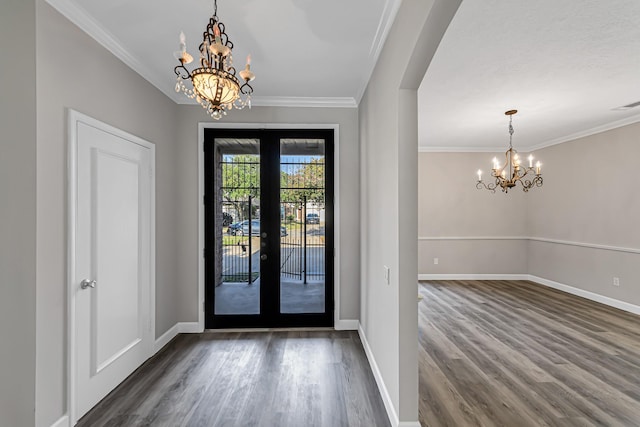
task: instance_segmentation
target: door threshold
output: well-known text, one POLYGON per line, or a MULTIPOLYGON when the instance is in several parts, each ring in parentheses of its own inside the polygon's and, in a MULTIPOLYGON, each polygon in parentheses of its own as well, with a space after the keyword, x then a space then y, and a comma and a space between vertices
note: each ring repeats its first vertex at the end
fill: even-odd
POLYGON ((203 333, 227 333, 250 332, 303 332, 307 331, 311 332, 316 331, 335 331, 336 329, 332 327, 288 327, 284 328, 233 328, 211 329, 205 329, 203 333))

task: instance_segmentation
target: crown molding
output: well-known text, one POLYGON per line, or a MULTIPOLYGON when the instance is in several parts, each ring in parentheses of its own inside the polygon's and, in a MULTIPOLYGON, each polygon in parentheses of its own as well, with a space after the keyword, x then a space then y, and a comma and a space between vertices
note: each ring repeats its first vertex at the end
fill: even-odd
MULTIPOLYGON (((585 130, 543 142, 532 146, 520 147, 520 151, 532 152, 541 149, 587 137, 636 123, 640 122, 640 113, 626 118, 614 121, 585 130)), ((501 152, 505 151, 504 146, 500 147, 441 147, 419 146, 417 151, 426 153, 433 152, 465 153, 476 152, 501 152)))
MULTIPOLYGON (((304 108, 358 108, 354 98, 348 97, 274 97, 254 96, 251 100, 252 107, 281 107, 304 108)), ((198 105, 195 101, 183 96, 179 100, 175 100, 177 104, 186 105, 198 105)))
MULTIPOLYGON (((178 104, 197 105, 195 101, 189 99, 174 91, 172 86, 167 86, 165 79, 146 66, 127 50, 115 36, 103 28, 93 17, 71 0, 44 0, 59 12, 142 77, 171 99, 178 104)), ((357 108, 356 98, 351 97, 252 97, 252 105, 258 107, 295 107, 348 108, 357 108)), ((399 0, 387 0, 387 3, 399 2, 399 0)))
POLYGON ((178 102, 178 94, 165 84, 165 79, 150 69, 132 55, 115 36, 106 30, 90 15, 83 9, 71 0, 44 0, 51 6, 64 16, 125 64, 142 77, 175 102, 178 102))
POLYGON ((533 151, 559 144, 590 136, 625 126, 639 122, 640 122, 640 113, 626 118, 614 121, 582 131, 554 139, 526 148, 527 151, 533 151))
POLYGON ((401 0, 386 0, 382 15, 379 22, 374 39, 370 48, 367 66, 363 80, 355 98, 356 105, 359 105, 368 85, 389 32, 395 19, 401 3, 401 0))
POLYGON ((261 107, 313 107, 336 108, 357 108, 356 100, 352 97, 252 97, 252 106, 261 107))
POLYGON ((506 151, 504 146, 496 147, 438 147, 422 146, 418 146, 418 152, 429 152, 458 153, 481 152, 502 152, 506 151))

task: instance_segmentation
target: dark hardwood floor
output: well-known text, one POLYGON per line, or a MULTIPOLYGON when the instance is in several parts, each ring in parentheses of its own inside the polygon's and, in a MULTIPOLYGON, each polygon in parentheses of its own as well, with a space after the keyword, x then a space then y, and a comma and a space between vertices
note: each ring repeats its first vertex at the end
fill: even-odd
POLYGON ((388 426, 389 422, 376 384, 357 333, 350 331, 284 331, 274 332, 212 333, 180 335, 139 369, 79 421, 78 426, 165 426, 169 427, 240 426, 290 427, 323 426, 388 426))
POLYGON ((419 415, 422 426, 640 426, 640 317, 584 299, 528 282, 486 281, 432 281, 420 283, 419 291, 423 298, 419 305, 419 384, 420 396, 419 415))

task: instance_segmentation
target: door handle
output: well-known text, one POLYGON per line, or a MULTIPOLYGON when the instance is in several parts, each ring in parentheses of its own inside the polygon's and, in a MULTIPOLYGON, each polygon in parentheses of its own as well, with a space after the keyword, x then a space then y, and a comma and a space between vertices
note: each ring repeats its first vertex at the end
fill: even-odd
POLYGON ((94 288, 95 288, 97 283, 96 280, 83 279, 81 283, 81 289, 94 288))
POLYGON ((266 254, 262 254, 261 256, 260 254, 260 259, 263 261, 267 260, 267 256, 266 254))

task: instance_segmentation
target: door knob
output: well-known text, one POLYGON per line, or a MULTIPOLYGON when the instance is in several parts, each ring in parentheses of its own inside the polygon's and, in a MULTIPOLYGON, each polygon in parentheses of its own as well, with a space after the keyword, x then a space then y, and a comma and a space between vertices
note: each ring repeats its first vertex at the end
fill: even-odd
POLYGON ((267 256, 266 254, 262 254, 261 256, 260 254, 260 258, 262 261, 267 260, 267 256))
POLYGON ((267 233, 266 232, 262 232, 261 235, 262 238, 266 238, 267 237, 267 233))
POLYGON ((83 279, 81 283, 81 289, 94 288, 96 287, 96 280, 83 279))

